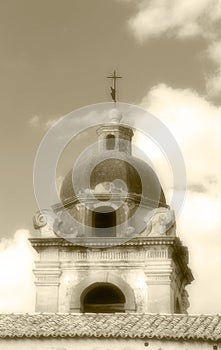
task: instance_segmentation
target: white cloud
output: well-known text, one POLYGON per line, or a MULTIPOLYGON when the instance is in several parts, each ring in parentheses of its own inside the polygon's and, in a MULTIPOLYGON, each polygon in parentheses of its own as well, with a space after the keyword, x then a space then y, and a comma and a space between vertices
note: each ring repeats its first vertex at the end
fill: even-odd
POLYGON ((49 119, 45 124, 45 128, 48 129, 49 129, 59 120, 57 119, 49 119))
POLYGON ((190 266, 193 272, 195 280, 188 288, 191 302, 189 312, 194 313, 221 313, 221 303, 220 299, 221 287, 221 278, 219 273, 221 266, 221 255, 220 253, 221 237, 220 233, 221 229, 221 219, 220 215, 221 205, 221 199, 208 196, 210 195, 189 193, 187 196, 186 203, 180 218, 178 228, 181 235, 189 249, 190 253, 190 266))
POLYGON ((167 35, 168 37, 185 38, 200 36, 207 38, 216 37, 216 24, 221 18, 221 0, 203 0, 197 1, 187 0, 183 1, 171 0, 140 0, 136 2, 137 7, 137 11, 135 15, 129 19, 129 26, 136 38, 141 42, 153 37, 158 37, 162 35, 167 35))
MULTIPOLYGON (((190 248, 190 266, 193 270, 196 280, 189 288, 191 306, 189 311, 193 313, 213 313, 221 312, 221 302, 219 297, 221 293, 221 279, 217 273, 221 267, 221 259, 220 250, 221 238, 220 234, 221 230, 221 165, 219 161, 220 156, 221 142, 220 133, 221 135, 221 107, 217 107, 195 92, 190 89, 174 89, 164 84, 160 84, 152 88, 142 100, 141 105, 151 113, 158 117, 169 128, 176 139, 182 151, 186 165, 188 190, 185 203, 177 222, 178 226, 178 234, 185 243, 190 248), (209 287, 214 283, 216 288, 209 287)), ((170 186, 172 184, 169 178, 171 174, 165 171, 165 162, 160 162, 158 158, 157 169, 161 178, 165 178, 165 173, 170 186)), ((171 191, 171 189, 167 184, 166 189, 168 195, 171 191)), ((143 138, 139 141, 144 142, 143 138)))
POLYGON ((148 94, 142 100, 141 105, 150 112, 160 118, 172 132, 178 143, 183 153, 187 168, 188 184, 192 188, 193 192, 199 192, 201 187, 203 192, 208 192, 212 195, 215 195, 218 188, 221 193, 221 166, 217 161, 221 147, 221 121, 220 117, 221 111, 221 107, 217 107, 195 92, 190 89, 180 90, 182 89, 174 89, 164 84, 160 84, 152 88, 148 94))
POLYGON ((217 41, 214 41, 211 45, 210 44, 207 50, 207 55, 209 59, 213 62, 216 68, 214 73, 210 75, 207 79, 207 91, 209 96, 216 96, 220 95, 221 89, 221 40, 217 41))
POLYGON ((49 119, 46 121, 42 120, 38 115, 34 115, 36 116, 31 117, 28 121, 30 127, 35 128, 42 128, 46 129, 46 130, 51 128, 58 120, 59 119, 54 118, 49 119))
POLYGON ((39 126, 40 120, 39 116, 35 115, 36 116, 31 117, 28 122, 29 122, 29 126, 34 128, 39 126))
POLYGON ((208 48, 208 56, 214 63, 218 64, 220 63, 221 51, 221 41, 214 41, 208 48))
MULTIPOLYGON (((212 73, 204 72, 206 89, 209 97, 211 98, 220 96, 221 90, 221 0, 202 0, 198 1, 186 0, 140 0, 136 1, 130 0, 118 0, 125 3, 134 3, 135 10, 135 14, 130 17, 128 21, 128 27, 135 37, 141 44, 151 39, 160 37, 173 38, 180 40, 195 38, 204 38, 207 46, 204 52, 200 53, 203 58, 215 64, 212 73)), ((207 66, 207 69, 212 69, 207 66)))
POLYGON ((16 231, 13 239, 2 239, 0 243, 0 282, 1 280, 0 289, 0 312, 29 312, 34 311, 35 304, 35 288, 32 268, 33 270, 33 261, 36 259, 37 255, 29 244, 28 239, 29 231, 22 229, 17 231, 16 231))
POLYGON ((129 28, 137 40, 141 43, 152 38, 160 37, 175 38, 180 40, 203 37, 208 46, 203 56, 215 64, 214 70, 211 74, 206 73, 206 87, 209 97, 215 97, 220 95, 221 89, 221 29, 220 25, 221 21, 221 0, 202 0, 198 1, 186 0, 141 0, 134 2, 137 9, 135 14, 129 19, 128 24, 129 28), (213 42, 211 45, 211 39, 213 42))

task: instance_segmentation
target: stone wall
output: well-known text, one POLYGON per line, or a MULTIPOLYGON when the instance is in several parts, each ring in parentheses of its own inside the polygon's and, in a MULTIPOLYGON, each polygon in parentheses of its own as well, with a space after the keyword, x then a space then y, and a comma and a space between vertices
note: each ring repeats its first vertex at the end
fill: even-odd
POLYGON ((176 236, 173 215, 172 211, 166 208, 156 208, 148 220, 147 228, 139 237, 115 246, 96 246, 92 240, 89 245, 79 245, 48 234, 45 222, 41 223, 42 213, 35 218, 35 227, 40 229, 39 237, 29 239, 31 243, 40 255, 34 270, 37 296, 36 297, 36 312, 80 312, 80 297, 84 290, 80 287, 82 283, 85 288, 89 287, 89 283, 111 283, 119 288, 125 296, 126 301, 125 312, 172 313, 186 313, 188 306, 188 295, 185 290, 186 285, 192 282, 193 277, 188 265, 188 251, 176 236), (78 306, 76 301, 71 301, 72 296, 76 295, 76 290, 80 291, 78 295, 78 306), (126 294, 133 294, 129 302, 126 294))

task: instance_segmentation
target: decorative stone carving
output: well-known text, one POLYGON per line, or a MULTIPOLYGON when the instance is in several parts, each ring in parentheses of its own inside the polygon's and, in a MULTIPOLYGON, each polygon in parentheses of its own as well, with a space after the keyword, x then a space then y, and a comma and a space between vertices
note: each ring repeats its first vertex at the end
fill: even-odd
POLYGON ((33 217, 33 224, 35 229, 38 229, 45 226, 47 224, 47 220, 45 214, 39 211, 35 213, 33 217))
POLYGON ((41 237, 44 238, 56 237, 56 236, 53 230, 54 220, 54 216, 53 212, 48 210, 43 210, 45 211, 40 211, 36 212, 33 218, 33 224, 35 229, 38 230, 39 230, 41 237))
POLYGON ((175 236, 175 219, 174 212, 167 208, 161 207, 151 211, 144 219, 144 220, 146 224, 146 228, 142 234, 140 235, 145 236, 175 236))
POLYGON ((131 226, 128 226, 125 231, 125 236, 128 237, 133 237, 134 236, 135 228, 131 226))
POLYGON ((60 236, 68 238, 75 238, 78 236, 78 232, 75 221, 67 211, 63 210, 58 215, 60 216, 55 219, 54 226, 53 226, 56 233, 60 236))
POLYGON ((145 250, 141 251, 133 250, 128 250, 124 249, 123 251, 119 250, 95 251, 60 251, 60 260, 65 261, 67 260, 73 262, 87 262, 89 266, 91 262, 97 263, 101 261, 103 262, 105 261, 109 264, 122 261, 127 262, 125 263, 139 261, 143 262, 147 259, 156 260, 161 260, 168 259, 168 250, 159 249, 155 250, 145 250))

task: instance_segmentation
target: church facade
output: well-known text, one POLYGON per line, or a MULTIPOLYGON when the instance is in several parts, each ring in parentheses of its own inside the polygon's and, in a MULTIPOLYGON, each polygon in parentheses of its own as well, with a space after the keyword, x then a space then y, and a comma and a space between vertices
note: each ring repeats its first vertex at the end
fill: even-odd
POLYGON ((34 217, 35 232, 30 240, 31 246, 40 254, 34 270, 36 290, 36 309, 34 314, 0 315, 0 349, 28 349, 67 350, 75 348, 80 349, 141 349, 146 348, 158 350, 169 349, 219 349, 221 342, 221 320, 219 315, 210 316, 188 315, 189 300, 186 286, 194 280, 188 264, 188 250, 177 237, 174 213, 167 205, 163 191, 156 174, 148 164, 132 155, 132 146, 133 130, 120 122, 122 117, 116 109, 109 112, 109 122, 99 127, 97 131, 98 139, 95 150, 79 159, 74 171, 69 172, 62 183, 60 195, 61 203, 55 204, 53 209, 57 219, 50 226, 47 219, 50 214, 48 210, 38 212, 34 217))

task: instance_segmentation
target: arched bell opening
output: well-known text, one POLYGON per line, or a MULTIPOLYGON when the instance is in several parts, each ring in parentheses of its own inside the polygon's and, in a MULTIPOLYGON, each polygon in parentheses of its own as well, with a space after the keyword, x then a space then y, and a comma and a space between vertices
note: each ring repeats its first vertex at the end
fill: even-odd
POLYGON ((116 286, 110 283, 95 283, 87 288, 81 295, 81 312, 98 313, 106 313, 125 312, 125 297, 121 290, 116 286))
POLYGON ((98 237, 116 237, 116 212, 112 207, 108 206, 100 206, 95 209, 92 213, 92 218, 93 236, 98 237))

